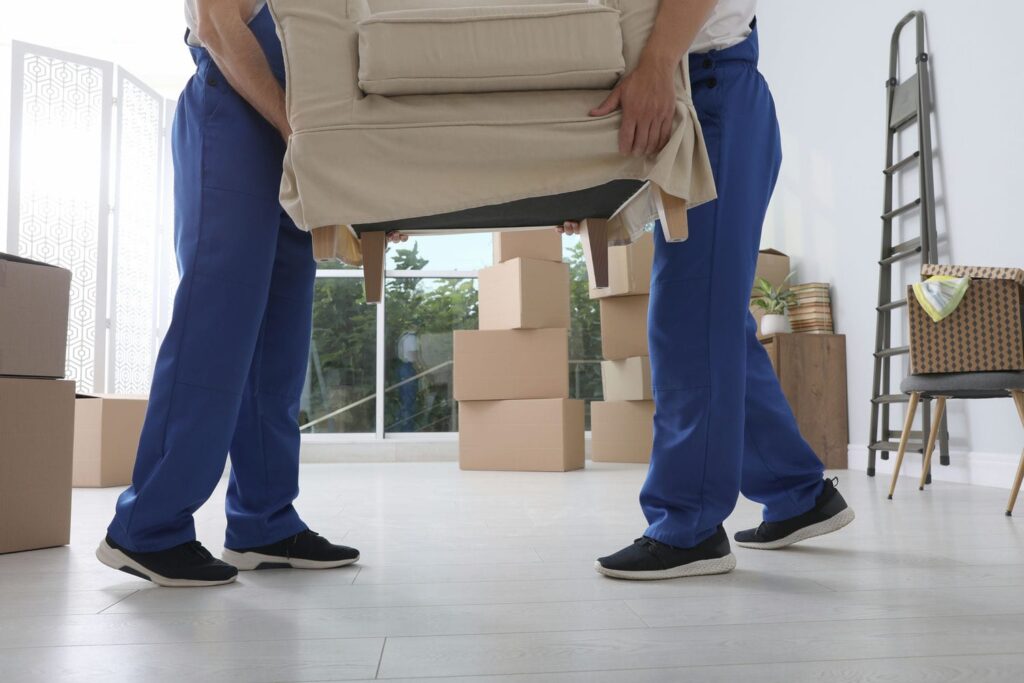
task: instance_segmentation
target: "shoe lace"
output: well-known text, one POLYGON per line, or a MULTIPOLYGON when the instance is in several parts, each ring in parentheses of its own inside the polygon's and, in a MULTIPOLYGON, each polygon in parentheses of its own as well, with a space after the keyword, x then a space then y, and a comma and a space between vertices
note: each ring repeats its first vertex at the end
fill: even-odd
POLYGON ((208 560, 212 559, 212 554, 198 541, 193 541, 186 544, 186 549, 204 560, 208 560))

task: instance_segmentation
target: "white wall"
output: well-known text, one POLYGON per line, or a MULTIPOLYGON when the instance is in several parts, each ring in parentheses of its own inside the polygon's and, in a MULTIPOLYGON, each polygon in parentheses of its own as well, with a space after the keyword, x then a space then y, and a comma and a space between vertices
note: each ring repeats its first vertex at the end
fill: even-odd
MULTIPOLYGON (((888 70, 888 42, 895 23, 910 9, 926 10, 936 108, 934 135, 937 165, 936 183, 941 262, 1024 266, 1024 230, 1019 199, 1024 187, 1024 132, 1020 122, 1024 104, 1024 68, 1019 49, 1019 28, 1024 22, 1024 3, 990 0, 968 3, 951 0, 861 0, 841 3, 816 0, 762 1, 759 14, 763 71, 774 92, 783 133, 785 159, 779 186, 766 224, 764 243, 791 253, 800 281, 832 281, 838 331, 847 334, 852 468, 863 456, 868 434, 877 283, 884 152, 884 85, 888 70)), ((956 467, 935 475, 1008 487, 1024 436, 1010 400, 950 404, 950 429, 956 467), (957 452, 971 451, 971 458, 957 457, 957 452)), ((909 261, 902 281, 913 281, 916 268, 909 261)), ((913 44, 905 41, 903 51, 911 64, 913 44)), ((916 223, 910 223, 902 240, 916 235, 916 223)), ((905 201, 918 195, 908 186, 905 201)), ((911 458, 911 474, 920 460, 911 458)))

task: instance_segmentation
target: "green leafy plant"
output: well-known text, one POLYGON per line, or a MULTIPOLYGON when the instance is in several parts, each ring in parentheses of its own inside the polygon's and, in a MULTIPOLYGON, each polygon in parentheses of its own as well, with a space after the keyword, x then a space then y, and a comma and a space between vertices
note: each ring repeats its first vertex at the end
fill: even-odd
POLYGON ((783 315, 796 304, 796 295, 788 286, 789 280, 795 273, 790 273, 777 289, 764 278, 758 278, 754 288, 757 295, 750 303, 763 310, 766 314, 783 315))

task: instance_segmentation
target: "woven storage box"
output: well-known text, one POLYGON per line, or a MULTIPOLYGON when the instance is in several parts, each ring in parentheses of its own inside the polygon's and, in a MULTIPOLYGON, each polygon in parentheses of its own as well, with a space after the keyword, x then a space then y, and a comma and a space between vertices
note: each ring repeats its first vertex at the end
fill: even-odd
POLYGON ((971 277, 972 281, 962 301, 949 316, 935 323, 916 300, 911 287, 907 289, 909 316, 911 373, 918 374, 1024 370, 1024 334, 1022 330, 1024 269, 945 265, 924 265, 921 276, 946 275, 960 277, 971 277))

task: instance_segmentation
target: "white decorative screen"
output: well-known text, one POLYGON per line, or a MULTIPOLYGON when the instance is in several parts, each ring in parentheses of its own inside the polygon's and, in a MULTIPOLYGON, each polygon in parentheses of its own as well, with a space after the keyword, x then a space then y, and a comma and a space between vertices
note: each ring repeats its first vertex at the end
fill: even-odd
POLYGON ((173 250, 169 216, 171 175, 167 136, 171 109, 166 99, 111 63, 15 41, 12 56, 11 144, 8 251, 70 269, 72 274, 66 375, 84 392, 148 393, 158 340, 165 328, 171 290, 166 265, 173 250))

